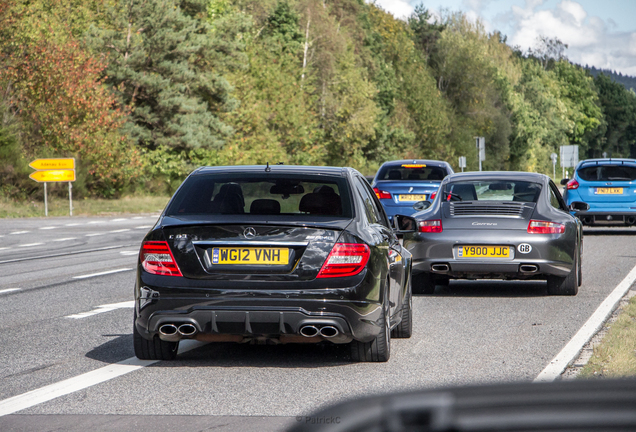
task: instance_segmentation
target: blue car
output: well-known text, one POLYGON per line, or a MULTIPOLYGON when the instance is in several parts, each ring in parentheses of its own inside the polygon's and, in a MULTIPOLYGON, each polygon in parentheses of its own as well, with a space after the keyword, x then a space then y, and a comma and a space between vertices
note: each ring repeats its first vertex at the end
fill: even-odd
POLYGON ((408 216, 422 209, 421 201, 433 202, 440 184, 444 177, 454 172, 448 162, 428 160, 415 160, 411 159, 386 162, 380 167, 373 181, 372 186, 376 195, 382 204, 390 220, 397 214, 408 216))
POLYGON ((576 167, 572 179, 563 179, 561 183, 565 185, 565 192, 564 197, 569 207, 574 202, 582 202, 590 205, 588 210, 571 211, 580 219, 584 225, 636 225, 636 159, 611 159, 592 159, 581 161, 576 167))

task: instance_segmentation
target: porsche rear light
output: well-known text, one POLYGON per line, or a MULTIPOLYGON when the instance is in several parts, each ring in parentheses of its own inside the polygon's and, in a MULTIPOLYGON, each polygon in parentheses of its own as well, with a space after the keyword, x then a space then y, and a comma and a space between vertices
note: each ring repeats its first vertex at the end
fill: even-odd
POLYGON ((380 190, 377 188, 373 188, 374 191, 378 199, 391 199, 392 197, 390 192, 380 190))
POLYGON ((575 180, 577 179, 572 179, 566 184, 566 188, 569 190, 576 189, 579 187, 579 183, 575 180))
POLYGON ((340 243, 336 243, 330 253, 317 276, 319 278, 341 277, 352 276, 358 274, 365 268, 370 256, 370 249, 368 245, 364 244, 340 243))
POLYGON ((565 229, 565 225, 563 224, 552 222, 535 220, 531 220, 528 226, 527 231, 528 233, 537 234, 560 234, 564 233, 565 229))
POLYGON ((140 253, 140 259, 142 263, 142 267, 149 273, 158 275, 179 276, 183 276, 179 268, 175 261, 167 242, 163 241, 148 241, 143 243, 140 253))
POLYGON ((429 220, 425 221, 420 221, 419 224, 419 230, 420 232, 429 233, 440 233, 443 231, 442 222, 441 220, 429 220))

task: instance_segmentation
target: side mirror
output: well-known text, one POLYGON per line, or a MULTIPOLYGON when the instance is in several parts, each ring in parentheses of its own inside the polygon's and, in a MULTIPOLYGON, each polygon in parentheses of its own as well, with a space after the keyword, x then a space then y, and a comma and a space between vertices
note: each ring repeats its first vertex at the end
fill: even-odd
POLYGON ((584 202, 575 201, 570 204, 569 209, 569 210, 573 212, 582 211, 587 211, 590 209, 590 205, 584 202))
POLYGON ((406 233, 411 233, 417 231, 417 220, 409 216, 400 215, 396 215, 393 217, 394 231, 401 234, 406 233))
POLYGON ((431 202, 427 201, 419 201, 414 204, 413 207, 416 211, 421 211, 426 209, 430 207, 431 206, 431 202))
POLYGON ((568 178, 563 178, 564 179, 561 179, 560 183, 561 185, 565 185, 571 180, 568 178))

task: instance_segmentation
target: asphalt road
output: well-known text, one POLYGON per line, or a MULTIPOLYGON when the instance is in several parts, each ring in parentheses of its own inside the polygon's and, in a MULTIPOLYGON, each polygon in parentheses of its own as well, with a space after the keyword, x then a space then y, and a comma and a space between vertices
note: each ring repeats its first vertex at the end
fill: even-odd
POLYGON ((0 417, 0 430, 154 430, 222 430, 265 431, 280 430, 324 406, 359 395, 417 388, 428 388, 471 383, 533 380, 566 344, 600 304, 636 264, 635 229, 585 229, 582 287, 576 297, 547 297, 545 282, 464 281, 437 288, 435 295, 414 297, 414 334, 411 339, 393 340, 391 360, 384 364, 359 364, 350 362, 346 350, 333 346, 299 345, 278 345, 198 344, 172 362, 137 362, 135 367, 118 363, 134 357, 132 346, 132 294, 139 241, 156 221, 157 215, 112 218, 0 219, 0 407, 6 399, 25 394, 26 408, 0 417), (48 387, 74 377, 78 387, 57 398, 36 403, 48 387))

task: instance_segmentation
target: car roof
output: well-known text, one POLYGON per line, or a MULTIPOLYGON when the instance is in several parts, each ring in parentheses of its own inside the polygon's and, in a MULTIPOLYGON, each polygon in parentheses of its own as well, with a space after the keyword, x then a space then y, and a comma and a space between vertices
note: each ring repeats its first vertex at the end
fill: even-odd
POLYGON ((576 168, 584 166, 583 165, 587 166, 596 164, 597 165, 605 163, 620 164, 628 163, 631 164, 636 164, 636 159, 620 158, 598 158, 594 159, 587 159, 579 162, 576 168))
POLYGON ((273 174, 296 174, 319 175, 346 176, 346 172, 355 171, 351 168, 345 167, 317 166, 287 165, 269 165, 270 171, 266 171, 267 165, 237 165, 233 166, 207 166, 196 169, 192 174, 193 175, 217 174, 222 173, 234 174, 243 173, 260 173, 258 172, 273 174))
POLYGON ((439 167, 448 165, 448 163, 444 161, 431 160, 417 159, 403 159, 405 160, 400 160, 388 161, 382 164, 382 167, 389 166, 395 166, 405 164, 422 164, 439 167))
POLYGON ((480 171, 474 172, 455 173, 446 177, 446 182, 466 180, 464 181, 494 180, 512 180, 534 182, 544 182, 549 177, 544 174, 514 171, 480 171))

